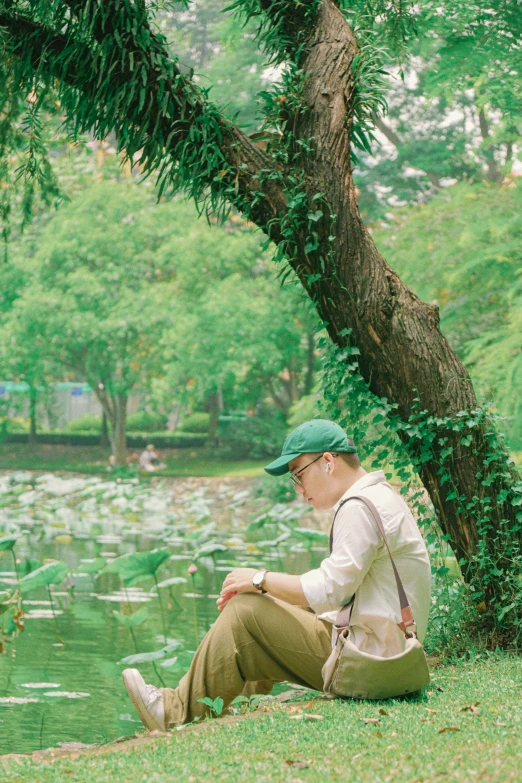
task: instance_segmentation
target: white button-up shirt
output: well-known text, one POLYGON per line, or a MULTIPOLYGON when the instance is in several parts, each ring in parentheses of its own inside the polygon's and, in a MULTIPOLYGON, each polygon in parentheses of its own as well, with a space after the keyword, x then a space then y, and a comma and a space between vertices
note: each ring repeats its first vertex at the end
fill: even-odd
MULTIPOLYGON (((397 654, 404 649, 404 635, 397 625, 401 620, 399 597, 391 562, 381 534, 367 506, 362 501, 354 500, 342 505, 335 521, 332 552, 318 568, 301 575, 302 589, 312 609, 321 619, 334 623, 339 610, 356 594, 350 621, 351 639, 358 648, 370 654, 387 657, 397 654)), ((430 606, 431 571, 427 549, 414 518, 407 504, 385 479, 384 471, 375 471, 365 475, 351 486, 334 507, 335 512, 342 501, 355 495, 362 495, 374 503, 381 517, 390 549, 403 584, 416 623, 419 640, 423 640, 426 630, 430 606)))

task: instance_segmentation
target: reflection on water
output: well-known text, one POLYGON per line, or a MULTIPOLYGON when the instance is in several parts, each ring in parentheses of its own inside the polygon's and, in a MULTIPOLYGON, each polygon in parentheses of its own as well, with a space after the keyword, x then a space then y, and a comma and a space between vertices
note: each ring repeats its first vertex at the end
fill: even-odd
MULTIPOLYGON (((69 493, 58 483, 59 495, 22 487, 13 503, 12 482, 0 509, 0 536, 17 530, 22 534, 15 549, 19 560, 61 559, 77 574, 54 591, 52 606, 45 588, 30 594, 24 603, 26 630, 7 647, 7 654, 0 657, 0 754, 30 751, 71 742, 103 743, 143 729, 122 684, 120 659, 138 652, 151 652, 178 641, 184 646, 161 660, 137 664, 147 682, 174 688, 189 664, 193 650, 218 615, 215 600, 226 571, 238 564, 300 573, 318 564, 327 551, 323 547, 300 548, 293 539, 275 547, 258 549, 255 543, 278 533, 277 514, 257 531, 246 532, 246 525, 271 503, 253 499, 247 490, 221 481, 220 496, 190 491, 183 506, 176 494, 162 489, 153 492, 137 486, 126 493, 114 494, 115 483, 78 480, 69 493), (173 557, 160 569, 158 581, 175 580, 160 590, 167 623, 164 628, 152 577, 125 589, 116 574, 106 573, 96 578, 82 571, 82 563, 101 557, 109 560, 127 552, 151 549, 168 545, 173 557), (197 540, 212 514, 213 499, 218 510, 228 509, 233 535, 219 526, 203 536, 203 543, 219 538, 228 549, 197 559, 198 569, 193 582, 186 571, 202 541, 197 540), (114 612, 126 615, 146 608, 147 619, 131 630, 119 621, 114 612), (86 486, 97 488, 96 498, 86 492, 86 486), (177 511, 168 510, 177 502, 177 511)), ((17 582, 8 553, 0 553, 0 591, 17 582)), ((285 507, 279 512, 289 521, 285 507)))

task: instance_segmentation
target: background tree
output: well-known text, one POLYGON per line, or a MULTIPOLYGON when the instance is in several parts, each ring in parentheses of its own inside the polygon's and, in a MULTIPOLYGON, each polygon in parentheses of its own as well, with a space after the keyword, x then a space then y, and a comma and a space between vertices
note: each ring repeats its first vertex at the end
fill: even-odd
POLYGON ((40 367, 33 355, 61 367, 69 376, 88 381, 95 393, 109 422, 111 445, 118 464, 126 460, 126 418, 129 393, 145 381, 151 373, 161 372, 159 344, 162 332, 173 320, 171 278, 174 271, 167 265, 161 269, 150 265, 154 247, 161 242, 161 227, 151 220, 155 205, 145 192, 139 191, 130 183, 125 186, 107 183, 95 187, 61 211, 40 234, 37 250, 31 262, 32 270, 31 280, 14 303, 7 325, 7 334, 15 332, 13 347, 35 371, 40 367), (33 352, 26 360, 23 346, 33 352))

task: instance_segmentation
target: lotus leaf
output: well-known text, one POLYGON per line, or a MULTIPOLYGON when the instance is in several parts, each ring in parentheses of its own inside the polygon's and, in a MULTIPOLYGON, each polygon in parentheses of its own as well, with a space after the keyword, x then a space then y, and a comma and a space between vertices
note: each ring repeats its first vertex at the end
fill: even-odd
POLYGON ((186 584, 188 580, 183 577, 173 577, 168 579, 162 581, 162 582, 158 583, 157 588, 167 588, 175 585, 179 585, 186 584))
POLYGON ((110 564, 104 568, 104 572, 114 572, 118 573, 121 579, 128 583, 138 577, 147 576, 154 576, 158 570, 170 557, 170 550, 165 548, 148 551, 130 553, 117 558, 110 564))
POLYGON ((131 655, 124 658, 119 661, 120 664, 124 664, 131 665, 136 663, 151 662, 165 657, 169 653, 180 649, 183 647, 182 643, 178 641, 171 642, 164 647, 157 651, 131 655))
POLYGON ((67 575, 69 570, 67 565, 60 561, 54 561, 44 565, 20 579, 19 584, 19 588, 22 594, 25 595, 33 591, 42 587, 47 587, 53 584, 61 584, 67 575))
POLYGON ((306 528, 295 528, 292 533, 292 535, 297 537, 302 538, 310 542, 319 542, 323 543, 329 541, 329 534, 323 531, 306 528))
POLYGON ((224 552, 228 550, 228 547, 224 545, 217 542, 211 542, 201 547, 195 554, 193 558, 198 559, 205 556, 212 556, 219 552, 224 552))
POLYGON ((129 615, 113 610, 113 614, 120 624, 128 628, 134 628, 144 623, 148 618, 148 611, 147 607, 143 607, 129 615))
POLYGON ((0 537, 0 551, 8 551, 12 550, 15 544, 18 539, 18 535, 11 535, 7 536, 0 537))
POLYGON ((80 573, 85 574, 91 575, 98 574, 105 566, 107 562, 105 558, 100 557, 91 560, 83 561, 74 572, 76 574, 80 573))

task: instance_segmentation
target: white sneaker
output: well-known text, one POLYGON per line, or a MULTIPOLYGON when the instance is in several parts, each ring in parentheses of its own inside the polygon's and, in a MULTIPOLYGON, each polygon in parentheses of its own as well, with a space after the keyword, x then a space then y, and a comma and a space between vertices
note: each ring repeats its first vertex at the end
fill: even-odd
POLYGON ((162 690, 146 683, 138 670, 133 668, 123 670, 122 677, 129 696, 139 716, 146 728, 150 731, 158 730, 164 732, 166 731, 163 698, 162 690))

